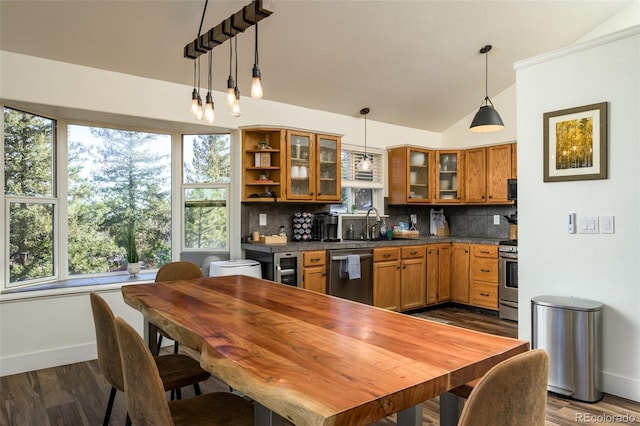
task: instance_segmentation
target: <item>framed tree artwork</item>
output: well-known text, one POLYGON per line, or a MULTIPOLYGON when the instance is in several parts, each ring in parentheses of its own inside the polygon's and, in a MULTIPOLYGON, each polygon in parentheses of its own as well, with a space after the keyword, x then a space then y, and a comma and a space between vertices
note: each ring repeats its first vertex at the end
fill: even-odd
POLYGON ((544 113, 543 116, 544 126, 544 182, 607 179, 607 102, 573 108, 544 113))

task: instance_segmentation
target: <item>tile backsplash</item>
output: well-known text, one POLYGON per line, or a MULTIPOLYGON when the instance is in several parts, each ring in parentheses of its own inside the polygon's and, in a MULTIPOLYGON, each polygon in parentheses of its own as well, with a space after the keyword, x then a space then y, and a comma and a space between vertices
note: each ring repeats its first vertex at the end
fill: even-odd
MULTIPOLYGON (((423 236, 429 235, 429 217, 431 207, 443 210, 453 236, 470 237, 481 237, 507 239, 509 234, 509 226, 502 216, 509 216, 516 213, 515 206, 487 205, 439 206, 388 205, 385 199, 385 209, 379 213, 386 216, 385 221, 388 227, 401 221, 408 222, 411 214, 416 214, 418 223, 417 228, 423 236), (493 225, 494 215, 500 215, 500 225, 493 225)), ((316 213, 329 211, 329 205, 280 203, 243 203, 241 210, 241 229, 243 241, 250 237, 252 231, 257 231, 261 234, 268 235, 277 234, 281 225, 285 227, 287 234, 290 238, 293 232, 292 216, 294 212, 305 212, 316 213), (260 226, 258 216, 262 213, 267 215, 267 226, 260 226)), ((353 225, 356 238, 365 233, 365 222, 363 217, 345 216, 343 220, 342 228, 340 237, 345 239, 349 224, 353 225)))

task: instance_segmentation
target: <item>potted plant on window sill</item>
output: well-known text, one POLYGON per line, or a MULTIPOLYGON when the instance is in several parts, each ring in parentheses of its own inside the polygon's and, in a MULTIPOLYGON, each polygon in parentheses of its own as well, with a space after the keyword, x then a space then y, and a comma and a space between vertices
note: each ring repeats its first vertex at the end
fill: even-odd
POLYGON ((140 265, 139 258, 136 246, 135 231, 135 226, 133 223, 129 225, 129 231, 127 237, 127 248, 126 246, 127 254, 127 270, 131 277, 136 277, 140 270, 140 265))

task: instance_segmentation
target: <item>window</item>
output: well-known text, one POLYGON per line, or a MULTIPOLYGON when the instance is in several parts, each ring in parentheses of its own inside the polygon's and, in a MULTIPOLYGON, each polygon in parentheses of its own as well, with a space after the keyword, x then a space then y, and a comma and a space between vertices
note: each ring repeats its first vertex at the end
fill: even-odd
POLYGON ((366 212, 370 207, 375 207, 382 212, 383 194, 383 156, 379 153, 367 151, 373 162, 373 170, 366 172, 362 172, 357 169, 357 165, 364 155, 363 151, 352 149, 343 145, 341 156, 341 167, 342 179, 341 204, 331 205, 331 210, 340 213, 353 213, 366 212))
POLYGON ((108 128, 68 125, 68 272, 70 276, 114 272, 127 270, 126 244, 129 227, 134 226, 141 269, 156 269, 171 260, 171 200, 170 196, 171 168, 171 135, 108 128))
POLYGON ((0 252, 8 267, 3 278, 4 288, 53 283, 71 278, 91 284, 115 282, 111 275, 127 275, 126 243, 130 226, 134 225, 141 268, 151 272, 171 260, 178 251, 229 251, 229 200, 231 168, 231 134, 186 135, 130 129, 101 125, 85 125, 53 119, 3 106, 4 161, 2 168, 4 195, 0 218, 6 233, 0 252), (183 162, 180 167, 172 156, 172 144, 182 146, 183 162), (171 238, 182 235, 178 246, 171 238), (172 195, 181 199, 172 205, 172 195))
POLYGON ((227 251, 229 242, 228 235, 228 218, 229 214, 227 201, 229 189, 231 164, 230 157, 230 134, 208 134, 206 135, 183 135, 183 200, 184 204, 183 219, 183 250, 202 251, 227 251))
POLYGON ((8 270, 3 278, 11 287, 28 282, 37 282, 55 277, 55 218, 57 214, 57 203, 55 187, 55 120, 4 107, 4 181, 5 211, 8 221, 8 270))

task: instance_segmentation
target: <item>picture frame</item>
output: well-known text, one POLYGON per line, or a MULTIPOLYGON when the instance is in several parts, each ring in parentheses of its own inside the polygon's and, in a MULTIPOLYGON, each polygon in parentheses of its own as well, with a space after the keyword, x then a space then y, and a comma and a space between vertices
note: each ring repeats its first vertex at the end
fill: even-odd
POLYGON ((544 182, 570 181, 604 179, 608 178, 607 163, 607 136, 608 132, 607 119, 608 102, 603 102, 574 108, 543 113, 544 151, 544 182))

